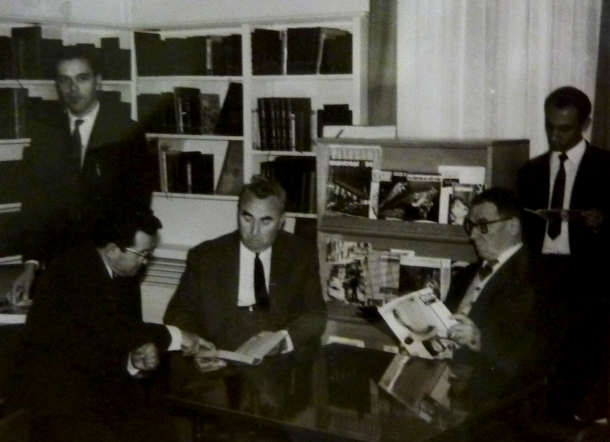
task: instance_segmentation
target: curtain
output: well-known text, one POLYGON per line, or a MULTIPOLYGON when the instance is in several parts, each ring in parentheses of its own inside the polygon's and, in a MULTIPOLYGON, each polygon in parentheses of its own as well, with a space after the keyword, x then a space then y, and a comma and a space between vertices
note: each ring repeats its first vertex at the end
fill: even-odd
POLYGON ((371 0, 369 16, 369 42, 368 47, 369 51, 368 74, 368 95, 369 99, 368 114, 368 124, 372 126, 387 125, 396 126, 396 0, 371 0))

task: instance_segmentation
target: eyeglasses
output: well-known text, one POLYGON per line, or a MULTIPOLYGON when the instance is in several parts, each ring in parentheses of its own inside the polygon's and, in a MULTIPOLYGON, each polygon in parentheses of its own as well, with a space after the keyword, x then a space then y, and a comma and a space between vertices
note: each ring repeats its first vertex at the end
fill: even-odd
POLYGON ((469 236, 475 227, 478 229, 481 234, 487 234, 489 230, 488 226, 492 224, 513 219, 512 218, 503 218, 496 220, 491 221, 483 220, 476 222, 476 223, 469 219, 466 219, 462 225, 469 236))
POLYGON ((149 259, 151 255, 151 251, 141 252, 128 247, 125 247, 125 250, 127 250, 145 259, 149 259))

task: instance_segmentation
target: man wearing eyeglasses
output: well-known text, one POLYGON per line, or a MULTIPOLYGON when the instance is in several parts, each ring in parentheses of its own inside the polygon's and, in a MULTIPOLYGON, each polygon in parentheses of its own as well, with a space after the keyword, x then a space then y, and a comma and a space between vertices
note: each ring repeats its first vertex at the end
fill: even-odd
POLYGON ((470 394, 476 403, 485 403, 505 397, 541 375, 542 360, 550 349, 545 345, 547 333, 540 330, 541 319, 536 312, 536 301, 538 288, 534 284, 535 279, 532 273, 534 264, 522 242, 521 213, 516 195, 511 191, 499 188, 491 188, 473 198, 468 217, 463 224, 480 259, 479 263, 469 266, 452 283, 446 302, 458 323, 449 330, 449 337, 463 346, 455 354, 454 360, 475 367, 469 385, 470 394))
POLYGON ((133 307, 141 305, 138 275, 158 241, 157 231, 162 225, 152 213, 116 206, 96 223, 91 242, 72 249, 51 264, 41 279, 40 288, 27 319, 20 356, 20 365, 25 401, 32 414, 31 441, 109 442, 174 441, 173 433, 165 417, 149 400, 140 378, 157 368, 161 355, 167 351, 180 351, 187 356, 195 355, 200 348, 213 349, 213 345, 193 334, 175 327, 142 322, 140 309, 133 307))

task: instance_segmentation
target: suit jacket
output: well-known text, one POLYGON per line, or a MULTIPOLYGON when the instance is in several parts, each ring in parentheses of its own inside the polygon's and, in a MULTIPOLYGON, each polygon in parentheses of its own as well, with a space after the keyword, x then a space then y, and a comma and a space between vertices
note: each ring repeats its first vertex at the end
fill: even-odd
POLYGON ((50 266, 41 279, 41 286, 27 319, 20 356, 27 401, 34 415, 74 415, 101 412, 115 412, 126 417, 139 408, 139 401, 145 401, 145 393, 138 381, 127 372, 129 352, 148 342, 154 342, 161 352, 169 347, 172 338, 164 325, 144 323, 131 306, 140 299, 138 278, 111 278, 101 256, 92 244, 85 244, 68 252, 50 266))
MULTIPOLYGON (((574 221, 569 222, 569 235, 571 255, 586 259, 597 259, 605 253, 609 244, 610 210, 610 152, 606 152, 587 143, 586 148, 577 172, 570 202, 570 209, 599 209, 603 214, 605 219, 601 226, 599 234, 595 234, 585 227, 582 222, 574 221)), ((519 193, 523 206, 530 209, 548 208, 550 193, 550 163, 551 153, 548 152, 531 160, 520 170, 518 183, 519 193)), ((545 235, 546 223, 543 219, 535 215, 526 213, 524 220, 524 234, 526 242, 537 252, 541 251, 545 235)))
POLYGON ((287 329, 295 346, 318 342, 326 324, 325 305, 321 292, 316 249, 305 240, 280 230, 272 248, 269 288, 270 308, 264 311, 256 310, 251 312, 237 307, 238 299, 239 258, 240 236, 236 231, 210 241, 203 242, 189 251, 186 268, 176 292, 171 299, 164 317, 165 322, 193 332, 214 343, 218 348, 234 350, 251 336, 263 330, 273 331, 287 329))
MULTIPOLYGON (((476 399, 483 400, 501 398, 514 391, 518 386, 545 375, 544 364, 548 363, 554 354, 552 335, 558 331, 549 317, 553 313, 542 306, 542 295, 549 289, 546 284, 549 280, 539 273, 540 266, 530 257, 527 249, 523 247, 494 273, 479 295, 468 316, 474 322, 481 332, 481 352, 473 352, 464 346, 457 350, 454 359, 475 367, 471 380, 471 392, 476 399)), ((447 306, 454 314, 481 264, 476 263, 468 267, 453 280, 446 301, 447 306)))
POLYGON ((70 131, 68 113, 59 109, 43 121, 37 121, 32 128, 31 144, 24 149, 22 168, 22 218, 23 258, 47 261, 82 241, 82 227, 92 220, 101 209, 121 200, 128 200, 142 206, 149 207, 152 193, 151 164, 147 152, 145 136, 134 121, 118 118, 111 107, 100 103, 100 108, 92 130, 82 169, 70 151, 70 131))

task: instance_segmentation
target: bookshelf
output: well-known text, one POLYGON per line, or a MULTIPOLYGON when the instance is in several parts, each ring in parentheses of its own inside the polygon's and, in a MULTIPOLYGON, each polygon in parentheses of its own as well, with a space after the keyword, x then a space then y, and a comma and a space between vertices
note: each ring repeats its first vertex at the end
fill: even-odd
MULTIPOLYGON (((365 13, 351 16, 304 18, 284 17, 275 21, 258 19, 199 25, 158 27, 154 29, 135 29, 136 67, 145 69, 146 75, 136 74, 135 81, 136 96, 169 93, 176 88, 198 88, 202 94, 216 94, 223 107, 230 83, 240 83, 242 92, 241 115, 243 132, 234 134, 198 133, 172 133, 148 131, 148 139, 158 139, 158 143, 165 151, 180 152, 197 152, 213 156, 214 172, 214 193, 195 196, 166 189, 154 194, 153 207, 156 212, 166 213, 171 217, 163 221, 166 227, 162 245, 179 243, 193 245, 201 240, 213 238, 226 230, 206 224, 202 233, 193 238, 180 234, 189 228, 183 224, 188 220, 176 210, 184 204, 179 200, 186 200, 193 213, 202 211, 210 204, 228 219, 235 218, 237 189, 253 175, 264 172, 266 168, 284 168, 273 163, 306 163, 310 171, 307 176, 298 178, 310 192, 309 197, 297 196, 310 202, 310 209, 303 203, 289 209, 288 218, 315 219, 315 169, 316 155, 314 142, 309 142, 307 147, 297 150, 262 149, 258 107, 261 99, 300 97, 308 99, 311 103, 309 140, 317 138, 317 124, 316 111, 327 105, 347 105, 352 114, 352 123, 356 125, 366 124, 367 92, 366 64, 367 18, 365 13), (209 40, 238 35, 240 39, 241 71, 229 74, 213 75, 213 71, 200 70, 197 76, 187 72, 169 75, 158 75, 158 67, 143 67, 141 59, 142 45, 137 45, 140 33, 154 34, 145 38, 161 41, 164 46, 168 41, 185 40, 196 38, 209 40), (301 29, 338 29, 342 35, 350 35, 350 73, 319 73, 317 65, 312 73, 289 73, 288 43, 280 41, 289 33, 298 34, 301 29), (254 35, 262 30, 280 36, 278 69, 261 75, 259 57, 261 46, 254 35), (225 161, 231 149, 238 150, 238 184, 221 190, 220 184, 225 161)), ((208 53, 205 64, 215 57, 211 46, 212 57, 208 53)), ((140 107, 142 99, 136 98, 136 107, 140 107)), ((147 114, 138 108, 137 112, 140 116, 147 114)), ((163 63, 163 57, 158 58, 157 63, 163 63)), ((235 52, 230 51, 228 56, 233 57, 235 52)), ((306 190, 297 190, 299 196, 306 190)))
MULTIPOLYGON (((344 146, 347 150, 351 146, 381 146, 381 170, 403 170, 419 173, 437 173, 439 165, 452 166, 477 166, 485 168, 485 187, 499 186, 516 189, 517 171, 529 160, 529 140, 498 140, 486 139, 457 141, 453 140, 345 139, 316 139, 318 182, 317 192, 318 206, 318 245, 322 287, 326 288, 331 265, 326 262, 326 243, 331 240, 363 242, 370 243, 373 250, 401 249, 414 251, 417 256, 448 258, 454 261, 475 262, 477 257, 462 226, 444 224, 372 219, 332 213, 326 210, 327 187, 329 183, 330 146, 344 146)), ((325 339, 332 340, 352 339, 364 345, 381 349, 392 344, 392 338, 379 331, 379 324, 370 324, 360 316, 358 306, 330 302, 329 307, 329 322, 325 339)))

